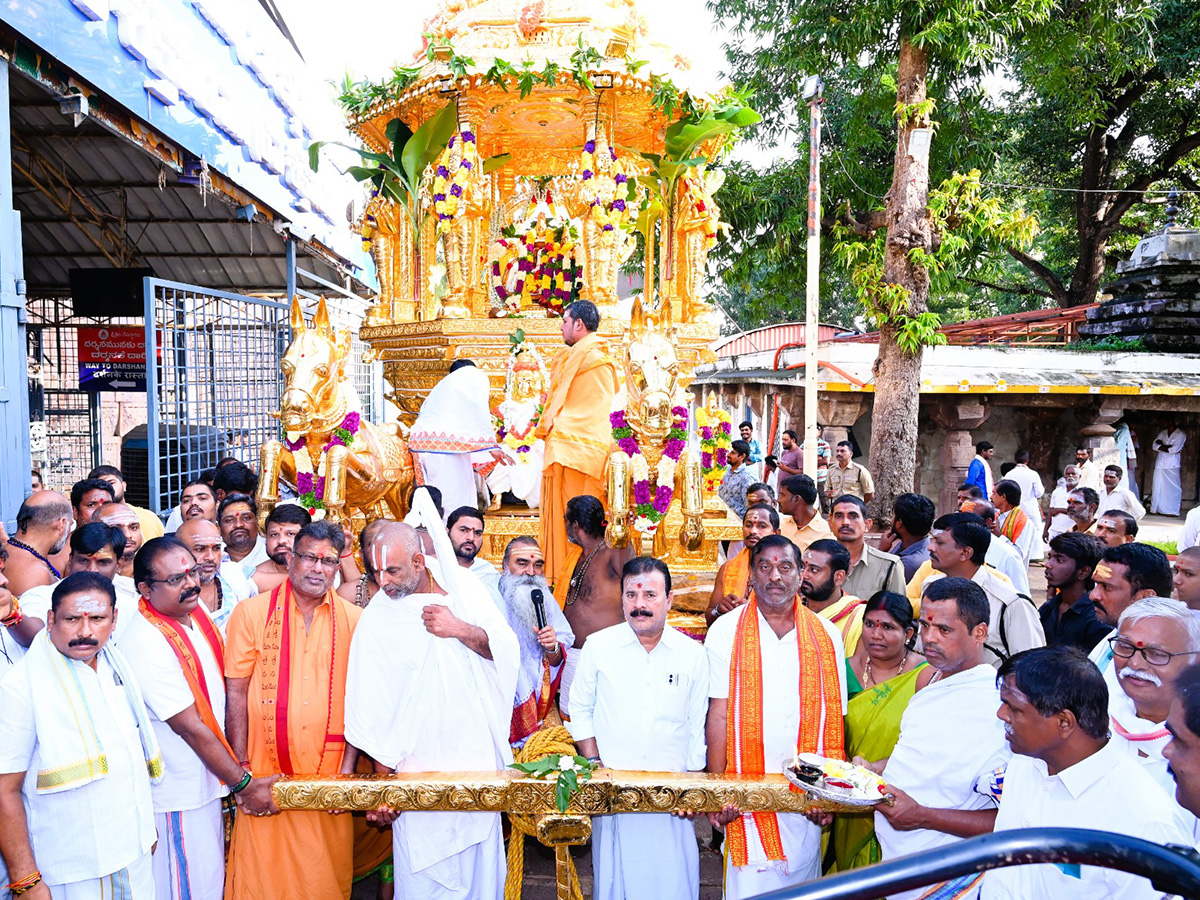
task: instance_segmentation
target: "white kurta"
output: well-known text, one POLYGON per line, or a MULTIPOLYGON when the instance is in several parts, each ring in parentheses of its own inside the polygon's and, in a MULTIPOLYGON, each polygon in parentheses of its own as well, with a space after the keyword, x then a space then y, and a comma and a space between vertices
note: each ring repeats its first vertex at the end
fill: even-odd
POLYGON ((32 677, 28 655, 10 671, 0 684, 0 773, 27 772, 23 789, 29 835, 38 867, 54 896, 101 898, 102 886, 129 885, 127 892, 114 895, 152 900, 154 891, 149 852, 155 839, 150 780, 136 721, 125 690, 117 683, 116 671, 101 653, 95 670, 80 661, 66 662, 75 676, 99 744, 107 757, 108 771, 103 777, 71 789, 47 793, 37 791, 37 772, 44 767, 44 748, 35 723, 34 705, 54 689, 32 677))
MULTIPOLYGON (((516 637, 490 598, 475 579, 461 578, 459 596, 419 594, 396 600, 379 591, 364 612, 351 645, 346 697, 345 731, 346 741, 397 772, 502 770, 513 761, 508 740, 519 655, 516 637), (485 660, 456 639, 437 638, 428 632, 420 619, 424 605, 448 605, 459 618, 486 631, 494 660, 485 660)), ((428 898, 502 898, 505 868, 499 813, 403 812, 392 827, 397 896, 428 898)))
POLYGON ((1030 595, 1030 590, 1028 576, 1028 568, 1023 560, 1019 551, 1008 539, 1000 536, 993 535, 985 559, 985 564, 992 567, 1006 576, 1019 593, 1030 595))
MULTIPOLYGON (((601 759, 610 768, 645 771, 699 771, 705 767, 705 724, 708 702, 708 671, 705 650, 700 644, 668 625, 655 649, 647 653, 628 624, 620 624, 591 635, 583 649, 574 685, 570 731, 576 742, 594 736, 601 759)), ((594 900, 695 900, 699 891, 699 858, 693 823, 664 813, 610 815, 593 817, 594 900)))
MULTIPOLYGON (((1074 520, 1068 515, 1064 513, 1058 513, 1051 518, 1047 539, 1051 540, 1059 534, 1070 531, 1074 525, 1074 520)), ((1053 490, 1049 502, 1049 507, 1066 510, 1070 491, 1060 479, 1060 484, 1053 490)))
POLYGON ((1146 509, 1134 495, 1131 491, 1119 486, 1110 492, 1106 489, 1102 489, 1099 493, 1100 500, 1097 512, 1097 517, 1102 516, 1107 510, 1120 510, 1132 515, 1135 519, 1140 521, 1146 514, 1146 509))
MULTIPOLYGON (((930 684, 914 695, 902 716, 899 738, 881 777, 912 796, 920 805, 940 809, 974 810, 989 808, 995 804, 991 792, 992 775, 1007 764, 1012 755, 997 713, 1000 703, 994 668, 983 664, 930 684)), ((933 830, 897 831, 880 813, 875 814, 875 828, 884 861, 952 844, 961 838, 933 830)), ((890 894, 891 900, 910 900, 921 895, 925 889, 890 894)))
POLYGON ((1193 547, 1200 546, 1200 505, 1188 512, 1177 543, 1177 549, 1181 551, 1193 547))
MULTIPOLYGON (((995 832, 1031 827, 1085 828, 1122 834, 1162 844, 1192 844, 1192 835, 1181 808, 1158 786, 1144 769, 1111 741, 1104 748, 1051 777, 1043 760, 1015 755, 1008 764, 1000 806, 995 823, 995 832)), ((1034 898, 1071 898, 1075 900, 1156 900, 1162 895, 1143 877, 1100 866, 1019 865, 990 871, 984 877, 981 900, 1030 900, 1034 898)))
POLYGON ((1153 443, 1156 455, 1151 502, 1151 512, 1164 515, 1179 516, 1182 498, 1181 472, 1181 453, 1186 439, 1184 433, 1177 428, 1169 431, 1165 429, 1159 432, 1153 443))
POLYGON ((1039 561, 1044 555, 1042 537, 1044 522, 1040 500, 1045 493, 1041 476, 1026 465, 1018 464, 1004 477, 1017 483, 1021 489, 1021 498, 1020 507, 1030 519, 1030 526, 1037 526, 1033 536, 1030 558, 1039 561))
POLYGON ((1089 459, 1084 462, 1075 464, 1079 473, 1078 487, 1089 487, 1098 492, 1103 489, 1102 478, 1102 472, 1095 462, 1089 459))
MULTIPOLYGON (((796 753, 799 730, 799 654, 795 628, 779 639, 759 612, 759 626, 763 679, 763 739, 765 764, 771 771, 796 753)), ((733 867, 725 858, 725 887, 727 900, 735 900, 803 883, 820 876, 820 829, 799 814, 778 814, 779 830, 787 862, 787 872, 769 865, 733 867)), ((719 617, 708 632, 705 643, 709 661, 709 697, 728 699, 731 662, 737 626, 747 607, 743 606, 733 613, 719 617)), ((842 694, 842 715, 845 711, 846 695, 844 647, 842 637, 836 627, 821 617, 820 622, 833 640, 842 694)), ((751 816, 746 816, 747 840, 752 853, 761 845, 751 816)), ((838 715, 838 710, 825 710, 826 715, 838 715)))

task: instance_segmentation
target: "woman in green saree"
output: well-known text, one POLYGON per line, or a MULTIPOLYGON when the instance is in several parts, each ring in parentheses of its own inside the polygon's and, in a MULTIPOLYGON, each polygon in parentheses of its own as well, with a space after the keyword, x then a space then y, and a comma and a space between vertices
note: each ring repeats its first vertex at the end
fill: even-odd
MULTIPOLYGON (((847 678, 850 696, 845 722, 847 758, 859 763, 864 760, 874 762, 890 755, 899 737, 901 717, 913 695, 927 684, 934 671, 913 648, 916 640, 916 626, 910 601, 899 593, 881 591, 872 596, 865 606, 862 636, 854 656, 847 659, 847 678)), ((881 861, 880 850, 874 834, 874 813, 867 812, 860 815, 840 814, 834 818, 829 849, 833 858, 829 871, 843 871, 881 861)))

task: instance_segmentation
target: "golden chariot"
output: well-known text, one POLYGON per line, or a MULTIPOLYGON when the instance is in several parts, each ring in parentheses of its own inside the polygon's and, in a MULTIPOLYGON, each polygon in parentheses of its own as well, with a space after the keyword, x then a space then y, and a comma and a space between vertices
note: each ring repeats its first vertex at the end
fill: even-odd
MULTIPOLYGON (((397 90, 357 108, 348 125, 371 152, 411 165, 424 148, 429 165, 399 191, 376 190, 357 225, 377 265, 380 293, 360 332, 373 357, 382 360, 388 396, 410 425, 428 393, 458 358, 472 358, 490 377, 493 409, 511 397, 513 350, 521 340, 536 347, 547 370, 561 348, 561 304, 567 299, 592 299, 603 313, 600 331, 621 371, 619 348, 641 336, 630 329, 631 318, 669 333, 678 395, 690 403, 686 389, 718 333, 715 310, 698 293, 720 218, 711 194, 721 181, 706 165, 730 147, 735 127, 719 117, 738 105, 689 96, 686 62, 649 38, 645 21, 627 0, 532 0, 520 7, 509 0, 450 0, 426 26, 426 49, 411 67, 397 69, 397 90), (686 116, 702 125, 683 136, 703 138, 690 145, 693 165, 673 166, 670 150, 682 147, 678 133, 686 116), (623 297, 630 257, 640 249, 644 259, 639 301, 623 297)), ((665 556, 682 583, 700 594, 716 567, 718 541, 740 539, 740 528, 710 491, 703 513, 705 540, 693 551, 670 539, 665 556)), ((504 506, 488 512, 484 555, 497 560, 510 537, 538 532, 537 517, 526 507, 504 506)), ((677 501, 662 524, 665 534, 678 535, 683 517, 677 501)))

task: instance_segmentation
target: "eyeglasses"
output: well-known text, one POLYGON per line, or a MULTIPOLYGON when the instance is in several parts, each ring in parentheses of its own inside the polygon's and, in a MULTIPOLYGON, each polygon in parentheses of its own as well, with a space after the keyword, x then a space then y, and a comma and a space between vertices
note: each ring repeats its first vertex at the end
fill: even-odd
POLYGON ((146 579, 147 583, 153 584, 158 583, 166 584, 169 588, 175 588, 179 586, 187 579, 192 579, 198 582, 199 576, 194 566, 182 572, 163 579, 146 579))
POLYGON ((335 570, 340 564, 339 558, 323 557, 305 553, 298 553, 292 552, 294 557, 309 566, 314 566, 319 565, 328 570, 335 570))
POLYGON ((1161 667, 1169 664, 1174 657, 1195 654, 1197 650, 1190 650, 1173 653, 1159 648, 1151 647, 1141 647, 1121 637, 1112 637, 1107 640, 1115 657, 1129 659, 1139 652, 1150 665, 1161 667))

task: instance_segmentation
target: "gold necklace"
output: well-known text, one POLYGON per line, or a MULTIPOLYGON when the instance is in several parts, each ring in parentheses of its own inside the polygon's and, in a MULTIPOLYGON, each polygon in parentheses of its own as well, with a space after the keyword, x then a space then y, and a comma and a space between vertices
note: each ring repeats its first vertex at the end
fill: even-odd
MULTIPOLYGON (((868 654, 864 667, 864 682, 872 682, 872 671, 871 658, 868 654)), ((902 658, 899 668, 893 678, 898 676, 903 673, 905 667, 908 654, 908 650, 906 649, 902 658)), ((891 679, 883 679, 886 681, 891 679)))
POLYGON ((597 544, 584 562, 582 567, 575 576, 570 579, 568 587, 568 595, 564 605, 568 606, 573 605, 578 596, 578 592, 592 560, 599 551, 607 546, 605 541, 602 541, 597 544))

